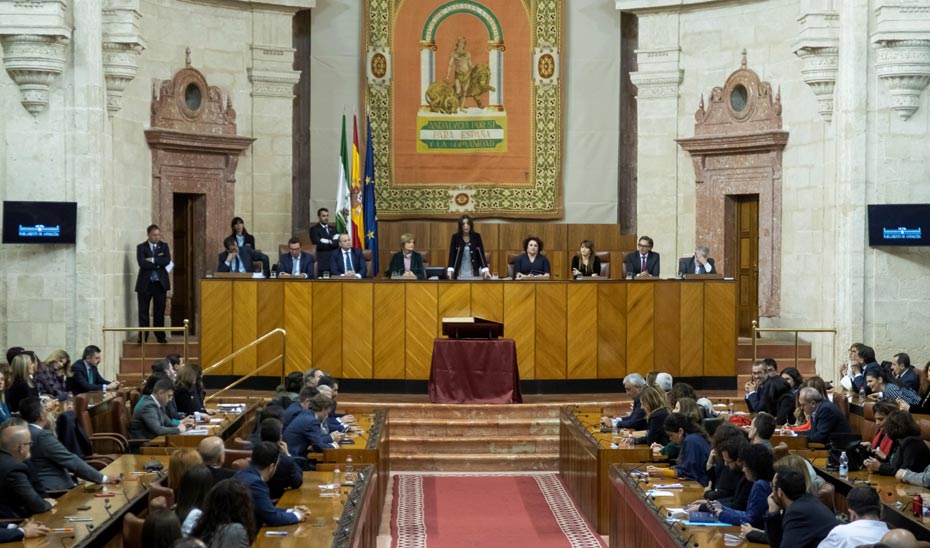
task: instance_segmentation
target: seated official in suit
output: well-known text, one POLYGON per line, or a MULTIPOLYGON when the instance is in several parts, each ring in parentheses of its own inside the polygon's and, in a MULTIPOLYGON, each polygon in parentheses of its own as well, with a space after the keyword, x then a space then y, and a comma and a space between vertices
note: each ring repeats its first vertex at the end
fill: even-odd
POLYGON ((811 425, 807 435, 810 442, 827 443, 831 433, 850 433, 849 422, 836 405, 829 401, 817 389, 806 387, 800 391, 798 398, 799 406, 805 414, 810 417, 811 425))
POLYGON ((530 236, 523 241, 524 254, 513 259, 514 279, 533 278, 541 278, 548 279, 551 274, 551 268, 548 258, 541 254, 544 247, 543 242, 538 238, 534 236, 530 236))
POLYGON ((308 409, 312 398, 318 395, 318 390, 312 386, 304 386, 300 391, 297 399, 285 410, 281 419, 284 429, 299 415, 308 409))
POLYGON ((593 241, 585 239, 581 242, 578 254, 572 259, 571 270, 574 278, 585 277, 596 277, 600 276, 601 270, 601 264, 600 260, 595 254, 593 241))
POLYGON ((81 479, 95 483, 108 483, 109 479, 66 448, 59 441, 52 430, 47 430, 48 414, 40 400, 36 398, 27 398, 22 401, 20 407, 21 417, 28 422, 32 438, 31 456, 30 461, 33 473, 47 491, 67 490, 77 486, 71 474, 81 479))
POLYGON ((892 370, 896 384, 909 389, 920 395, 920 379, 911 363, 909 355, 902 352, 894 355, 892 359, 892 370))
POLYGON ((263 419, 259 426, 261 442, 268 442, 273 443, 281 449, 276 472, 267 482, 272 499, 279 499, 286 490, 300 488, 303 483, 303 469, 289 453, 286 445, 282 440, 282 426, 281 421, 275 418, 263 419))
POLYGON ((267 278, 270 274, 270 263, 268 255, 263 253, 257 249, 255 242, 254 236, 248 233, 245 227, 244 220, 240 217, 234 217, 231 223, 232 232, 229 236, 236 238, 239 248, 248 247, 252 249, 254 258, 262 262, 264 276, 267 278))
POLYGON ((288 246, 289 252, 281 255, 279 259, 278 270, 279 277, 285 278, 290 277, 315 278, 314 269, 314 260, 313 256, 301 250, 299 237, 292 237, 288 242, 288 246))
POLYGON ((93 391, 109 390, 113 390, 119 387, 120 383, 117 381, 109 381, 102 377, 99 372, 98 367, 101 360, 101 352, 100 348, 94 345, 89 345, 83 350, 82 359, 75 362, 71 367, 71 376, 68 380, 68 385, 69 391, 75 395, 93 391))
POLYGON ((175 390, 173 399, 177 413, 182 413, 186 416, 190 416, 197 412, 205 414, 208 414, 203 401, 203 397, 198 387, 198 373, 195 364, 187 364, 179 368, 175 382, 175 390))
POLYGON ((317 395, 310 400, 308 409, 297 415, 288 425, 284 431, 283 438, 288 447, 289 454, 303 458, 309 451, 319 452, 327 448, 339 448, 338 442, 345 436, 339 432, 333 432, 328 434, 324 431, 323 424, 327 419, 331 405, 331 400, 321 395, 317 395))
POLYGON ((347 234, 339 234, 339 249, 331 253, 331 259, 330 270, 333 276, 349 275, 353 275, 357 278, 365 278, 367 275, 367 266, 361 249, 356 248, 352 248, 351 237, 347 234))
POLYGON ((231 478, 235 474, 235 470, 223 467, 225 459, 225 447, 223 439, 217 436, 208 436, 199 443, 197 451, 200 455, 204 465, 207 466, 211 473, 215 484, 222 480, 231 478))
POLYGON ((709 249, 705 246, 696 246, 693 257, 680 259, 678 272, 679 276, 694 274, 716 274, 714 259, 709 257, 709 249))
POLYGON ((930 466, 930 450, 921 438, 921 429, 910 413, 898 410, 890 413, 882 424, 882 428, 887 436, 893 441, 891 452, 884 463, 874 457, 865 458, 864 467, 871 472, 876 472, 885 476, 895 476, 899 470, 921 471, 930 466))
POLYGON ((51 531, 48 527, 40 523, 30 520, 25 520, 16 527, 6 527, 0 528, 0 544, 4 543, 21 541, 25 538, 36 538, 41 536, 45 536, 51 531))
POLYGON ((303 506, 297 506, 290 509, 276 508, 270 496, 268 482, 275 474, 278 464, 281 449, 275 444, 268 442, 259 442, 253 450, 249 466, 237 472, 234 478, 243 484, 250 490, 254 507, 256 529, 266 526, 274 527, 295 524, 305 520, 309 515, 309 509, 303 506))
POLYGON ((427 276, 423 260, 422 255, 414 250, 415 246, 415 236, 411 233, 403 233, 400 238, 402 250, 393 255, 388 268, 385 272, 385 276, 392 277, 399 277, 425 280, 427 276))
POLYGON ((252 273, 254 269, 253 263, 259 259, 250 247, 239 247, 235 237, 227 237, 224 241, 224 247, 226 251, 219 254, 218 259, 217 272, 248 273, 252 273))
POLYGON ((172 398, 174 391, 174 384, 168 379, 161 379, 155 384, 152 394, 148 396, 143 396, 133 412, 129 427, 130 438, 137 439, 150 439, 164 435, 174 435, 182 433, 186 430, 192 418, 187 418, 176 426, 166 412, 165 407, 172 398))
POLYGON ((807 486, 803 474, 788 467, 777 467, 772 484, 773 489, 768 501, 768 512, 764 515, 765 529, 768 536, 770 546, 782 548, 814 548, 839 524, 832 511, 813 495, 807 492, 807 486))
POLYGON ((654 243, 653 239, 647 236, 641 236, 638 242, 638 252, 626 254, 625 262, 625 266, 627 277, 634 277, 638 278, 649 277, 658 277, 660 272, 660 255, 652 250, 654 243))
POLYGON ((24 518, 50 510, 55 504, 55 500, 44 498, 35 489, 29 467, 23 462, 30 458, 31 438, 29 427, 24 425, 7 425, 0 434, 0 504, 0 519, 24 518))
POLYGON ((449 249, 449 257, 447 269, 447 275, 449 279, 472 279, 481 277, 485 279, 491 279, 489 268, 484 254, 485 250, 479 233, 475 231, 474 223, 471 217, 466 214, 460 217, 458 221, 458 231, 451 237, 449 249))

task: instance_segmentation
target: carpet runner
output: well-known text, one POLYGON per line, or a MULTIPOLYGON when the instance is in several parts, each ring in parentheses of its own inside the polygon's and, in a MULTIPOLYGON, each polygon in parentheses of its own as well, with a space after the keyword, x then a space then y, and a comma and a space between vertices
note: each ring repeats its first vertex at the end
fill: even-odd
POLYGON ((470 474, 442 475, 400 474, 394 477, 393 503, 391 520, 392 548, 604 548, 603 542, 581 515, 554 472, 516 475, 492 475, 470 474))

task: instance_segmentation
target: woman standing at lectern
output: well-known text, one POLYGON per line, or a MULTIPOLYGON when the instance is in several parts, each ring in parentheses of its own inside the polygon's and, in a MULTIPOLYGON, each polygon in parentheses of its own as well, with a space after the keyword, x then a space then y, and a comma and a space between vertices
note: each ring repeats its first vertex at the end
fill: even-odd
POLYGON ((474 231, 473 219, 467 214, 461 216, 458 221, 458 231, 451 237, 449 260, 447 270, 449 279, 469 279, 481 277, 490 279, 490 271, 484 255, 485 250, 480 235, 474 231))

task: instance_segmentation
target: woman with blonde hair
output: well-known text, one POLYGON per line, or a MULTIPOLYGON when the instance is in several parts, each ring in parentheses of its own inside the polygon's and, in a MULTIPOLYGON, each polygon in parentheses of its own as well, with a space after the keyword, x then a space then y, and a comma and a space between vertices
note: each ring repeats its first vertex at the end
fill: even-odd
POLYGON ((426 280, 426 272, 422 255, 414 250, 416 242, 414 234, 410 233, 403 233, 400 238, 401 250, 393 255, 387 270, 385 272, 385 276, 390 277, 397 277, 426 280))
POLYGON ((174 451, 170 456, 168 469, 167 486, 176 493, 181 483, 181 479, 186 471, 196 465, 203 464, 202 458, 195 448, 182 448, 174 451))
POLYGON ((37 363, 29 353, 21 353, 13 358, 11 365, 12 369, 12 380, 9 387, 6 392, 7 403, 11 412, 15 413, 19 411, 19 403, 24 399, 30 397, 39 398, 39 393, 34 383, 33 378, 36 369, 37 363))
POLYGON ((640 401, 643 409, 646 415, 647 425, 646 435, 635 440, 635 444, 650 444, 657 443, 663 446, 669 442, 668 434, 664 428, 665 419, 669 414, 669 407, 664 392, 652 386, 645 386, 640 393, 640 401))
POLYGON ((50 396, 55 399, 61 394, 67 394, 67 374, 70 370, 71 365, 71 361, 70 357, 66 351, 60 349, 51 353, 44 362, 39 364, 37 368, 34 381, 40 394, 50 396))

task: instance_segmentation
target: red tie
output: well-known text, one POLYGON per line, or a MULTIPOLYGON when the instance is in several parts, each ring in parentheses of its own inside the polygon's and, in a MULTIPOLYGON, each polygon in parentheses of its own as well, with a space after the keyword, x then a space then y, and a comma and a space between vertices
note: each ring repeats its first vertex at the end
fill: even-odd
POLYGON ((644 255, 642 256, 641 257, 641 272, 646 272, 646 256, 644 255))

